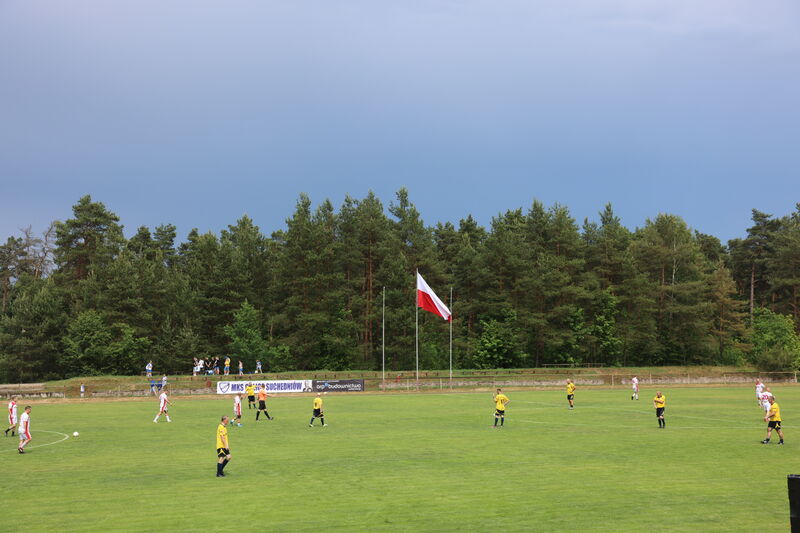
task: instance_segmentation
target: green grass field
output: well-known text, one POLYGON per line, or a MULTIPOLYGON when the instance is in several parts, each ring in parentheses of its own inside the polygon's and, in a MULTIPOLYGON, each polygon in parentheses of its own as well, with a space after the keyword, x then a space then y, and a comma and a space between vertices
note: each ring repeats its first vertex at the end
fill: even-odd
POLYGON ((173 422, 153 424, 157 399, 101 402, 32 403, 33 440, 27 455, 16 454, 17 438, 0 438, 6 516, 3 531, 18 531, 24 516, 30 530, 97 531, 387 530, 462 531, 746 531, 788 529, 787 474, 800 472, 800 433, 792 423, 800 409, 800 387, 778 386, 772 388, 782 408, 787 445, 760 445, 766 429, 751 388, 667 388, 667 429, 658 429, 651 401, 654 391, 645 389, 639 402, 630 401, 627 390, 578 390, 575 410, 569 412, 563 391, 510 391, 505 429, 492 430, 493 405, 490 393, 325 395, 326 428, 308 428, 312 396, 270 398, 269 409, 275 420, 254 422, 254 411, 244 410, 244 426, 230 428, 232 460, 223 479, 215 478, 215 430, 220 416, 232 411, 232 397, 210 399, 174 398, 173 422), (79 430, 79 438, 62 436, 79 430))

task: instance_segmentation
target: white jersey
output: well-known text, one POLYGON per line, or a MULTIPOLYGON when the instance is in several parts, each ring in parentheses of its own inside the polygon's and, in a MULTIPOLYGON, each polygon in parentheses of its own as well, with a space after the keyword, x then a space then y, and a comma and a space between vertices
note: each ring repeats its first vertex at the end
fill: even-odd
POLYGON ((24 412, 21 416, 18 428, 18 432, 21 440, 24 438, 26 439, 30 439, 30 418, 28 413, 24 412))
POLYGON ((159 397, 160 403, 160 411, 163 412, 167 411, 167 405, 168 407, 167 400, 167 394, 163 392, 162 392, 159 397))
POLYGON ((756 394, 757 398, 760 398, 764 388, 764 384, 759 382, 755 387, 756 394))
POLYGON ((638 385, 639 381, 637 377, 633 377, 631 380, 632 388, 634 391, 638 391, 638 385))
POLYGON ((13 425, 17 423, 17 403, 13 400, 8 403, 8 420, 10 425, 13 425))
POLYGON ((149 362, 146 366, 146 370, 149 374, 152 371, 153 365, 150 363, 149 362))
POLYGON ((237 416, 241 416, 241 398, 237 395, 238 396, 234 396, 234 415, 237 416))
POLYGON ((162 387, 166 387, 168 379, 167 376, 163 376, 162 381, 162 387))
POLYGON ((766 391, 762 391, 759 397, 762 407, 765 411, 769 412, 770 406, 769 399, 774 397, 771 392, 766 391))

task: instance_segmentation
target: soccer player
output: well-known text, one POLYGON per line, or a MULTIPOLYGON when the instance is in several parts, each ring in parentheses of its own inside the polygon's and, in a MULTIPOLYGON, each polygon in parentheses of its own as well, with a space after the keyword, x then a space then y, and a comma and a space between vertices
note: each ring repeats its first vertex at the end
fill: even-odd
POLYGON ((768 387, 764 387, 760 395, 761 406, 765 413, 769 412, 770 408, 769 398, 773 397, 773 395, 768 387))
POLYGON ((257 374, 261 374, 262 372, 262 364, 260 360, 257 360, 256 363, 256 372, 257 374))
POLYGON ((567 399, 569 403, 570 407, 569 408, 570 410, 574 409, 574 394, 576 387, 571 379, 567 379, 566 384, 567 399))
POLYGON ((501 428, 504 424, 505 407, 510 401, 508 397, 502 393, 502 389, 498 388, 495 395, 493 396, 493 400, 495 404, 496 409, 494 421, 494 425, 495 429, 497 426, 498 418, 500 421, 501 428))
POLYGON ((229 356, 225 358, 224 365, 224 375, 229 375, 230 371, 230 358, 229 356))
POLYGON ((18 449, 19 454, 24 454, 24 448, 32 439, 30 431, 30 418, 31 406, 26 406, 24 411, 20 418, 18 430, 20 443, 18 449))
POLYGON ((631 400, 639 400, 639 381, 636 375, 631 378, 632 390, 631 400))
POLYGON ((163 389, 159 397, 160 406, 159 411, 153 421, 155 423, 157 423, 160 416, 164 414, 166 417, 167 422, 172 422, 168 413, 168 405, 171 405, 171 403, 168 399, 166 389, 163 389))
POLYGON ((149 361, 146 366, 146 377, 152 377, 152 373, 153 365, 152 361, 149 361))
POLYGON ((239 360, 238 363, 238 374, 239 376, 243 376, 244 374, 243 368, 243 364, 241 360, 239 360))
POLYGON ((245 387, 245 391, 248 398, 248 409, 251 409, 255 407, 255 386, 251 383, 247 383, 249 384, 245 387))
POLYGON ((259 421, 259 416, 262 411, 264 412, 265 416, 268 420, 274 420, 268 413, 266 407, 266 398, 269 396, 266 391, 266 386, 262 386, 258 392, 258 407, 256 415, 256 421, 259 421))
POLYGON ((764 418, 764 421, 768 421, 767 435, 765 439, 760 442, 763 444, 769 444, 772 431, 775 429, 780 439, 778 445, 784 445, 784 436, 781 429, 781 417, 779 404, 776 402, 774 397, 769 397, 770 409, 764 418))
POLYGON ((11 431, 11 436, 14 436, 18 421, 17 404, 18 396, 12 396, 8 404, 8 417, 9 427, 5 431, 5 436, 8 436, 8 432, 11 431))
POLYGON ((161 382, 161 389, 166 389, 167 385, 168 379, 167 375, 163 375, 161 382))
POLYGON ((224 477, 224 468, 230 460, 231 456, 227 430, 228 418, 227 416, 223 416, 217 429, 216 438, 216 446, 218 458, 217 471, 216 477, 224 477))
POLYGON ((321 398, 321 393, 318 392, 316 396, 313 401, 313 412, 311 420, 310 419, 309 427, 313 427, 313 423, 316 418, 320 418, 322 427, 326 427, 327 425, 324 420, 323 405, 323 401, 321 398))
POLYGON ((760 406, 762 404, 762 400, 761 396, 763 392, 764 386, 764 385, 759 378, 756 378, 755 383, 755 389, 757 402, 760 406))
POLYGON ((238 427, 242 427, 241 420, 241 413, 242 409, 241 402, 241 394, 236 394, 234 398, 234 421, 238 427))
POLYGON ((661 391, 657 391, 656 395, 653 400, 653 404, 656 411, 657 421, 658 419, 659 428, 665 428, 665 423, 664 414, 666 399, 662 394, 661 391))

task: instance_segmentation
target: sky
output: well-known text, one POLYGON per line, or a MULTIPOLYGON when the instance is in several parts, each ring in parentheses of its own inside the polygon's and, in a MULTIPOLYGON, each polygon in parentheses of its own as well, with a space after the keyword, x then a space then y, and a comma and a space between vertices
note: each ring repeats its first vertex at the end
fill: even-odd
POLYGON ((484 226, 506 209, 529 208, 534 200, 566 206, 579 223, 595 219, 608 202, 631 230, 662 213, 678 214, 694 229, 726 240, 745 235, 753 208, 779 216, 793 212, 800 199, 800 4, 795 0, 658 0, 522 0, 225 0, 0 0, 0 241, 28 226, 41 233, 51 221, 68 219, 77 200, 86 193, 120 216, 129 237, 142 225, 176 224, 180 242, 193 227, 217 233, 247 213, 266 234, 284 228, 302 192, 316 204, 329 198, 338 209, 346 195, 362 199, 372 189, 388 208, 397 190, 405 186, 426 223, 454 222, 471 214, 484 226))

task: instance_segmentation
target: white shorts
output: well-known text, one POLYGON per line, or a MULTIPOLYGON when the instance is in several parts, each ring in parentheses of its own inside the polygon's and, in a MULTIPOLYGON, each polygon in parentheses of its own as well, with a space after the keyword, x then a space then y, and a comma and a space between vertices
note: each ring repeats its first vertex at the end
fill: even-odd
POLYGON ((28 439, 29 437, 30 439, 30 435, 20 431, 19 436, 20 441, 23 441, 28 439))
POLYGON ((15 425, 19 422, 18 421, 16 417, 9 416, 8 422, 9 420, 9 425, 15 425))
POLYGON ((763 408, 765 412, 768 412, 770 410, 770 406, 769 402, 762 402, 762 408, 763 408))

